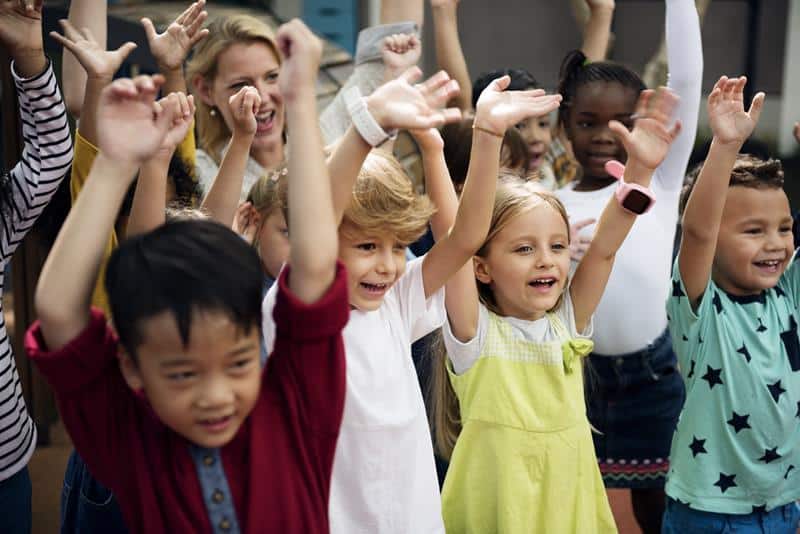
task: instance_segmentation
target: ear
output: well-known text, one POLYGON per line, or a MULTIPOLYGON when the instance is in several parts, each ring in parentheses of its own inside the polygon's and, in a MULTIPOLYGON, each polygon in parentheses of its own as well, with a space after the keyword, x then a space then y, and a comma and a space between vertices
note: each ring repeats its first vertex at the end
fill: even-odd
POLYGON ((214 107, 214 102, 211 93, 211 85, 204 76, 198 74, 193 77, 191 82, 196 94, 202 101, 202 102, 210 107, 214 107))
POLYGON ((137 365, 129 354, 125 351, 121 350, 118 358, 119 362, 120 370, 127 384, 133 391, 138 392, 143 389, 143 381, 137 365))
POLYGON ((484 259, 478 256, 473 256, 473 266, 476 279, 482 283, 486 284, 490 284, 492 280, 490 272, 490 268, 484 259))

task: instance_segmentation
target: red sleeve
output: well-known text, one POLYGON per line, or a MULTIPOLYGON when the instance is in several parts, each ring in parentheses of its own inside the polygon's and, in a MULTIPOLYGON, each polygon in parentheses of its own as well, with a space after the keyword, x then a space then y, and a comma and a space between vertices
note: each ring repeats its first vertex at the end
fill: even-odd
POLYGON ((132 422, 142 410, 121 374, 117 361, 118 340, 101 311, 93 309, 88 326, 74 339, 57 351, 48 352, 37 320, 26 334, 25 347, 28 355, 54 390, 60 415, 76 449, 97 479, 114 489, 114 474, 118 471, 115 458, 124 457, 130 437, 132 422))
POLYGON ((310 427, 325 432, 338 434, 344 406, 346 375, 344 347, 341 332, 349 319, 349 307, 346 272, 341 264, 337 264, 335 279, 326 293, 315 303, 307 304, 296 298, 288 287, 289 266, 281 273, 276 304, 273 313, 276 327, 275 348, 267 363, 265 379, 282 392, 290 409, 297 412, 292 415, 310 427))

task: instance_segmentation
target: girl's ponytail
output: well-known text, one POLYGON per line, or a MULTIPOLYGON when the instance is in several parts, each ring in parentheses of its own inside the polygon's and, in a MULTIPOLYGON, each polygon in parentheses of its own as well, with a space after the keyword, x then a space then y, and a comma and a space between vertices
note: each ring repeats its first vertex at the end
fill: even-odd
POLYGON ((439 456, 449 461, 461 429, 461 423, 459 403, 451 384, 447 369, 447 356, 441 328, 433 337, 430 347, 430 353, 432 357, 432 374, 429 393, 429 421, 433 431, 435 450, 439 456))
POLYGON ((580 76, 580 72, 585 66, 588 60, 586 55, 580 50, 571 50, 564 58, 560 67, 559 74, 558 93, 562 96, 562 100, 558 114, 558 122, 559 126, 563 126, 567 119, 568 109, 572 104, 580 76))

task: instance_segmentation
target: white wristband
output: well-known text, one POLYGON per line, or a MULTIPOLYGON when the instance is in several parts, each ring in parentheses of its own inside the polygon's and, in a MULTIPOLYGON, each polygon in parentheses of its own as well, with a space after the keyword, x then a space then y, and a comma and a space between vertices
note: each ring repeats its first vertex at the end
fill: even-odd
POLYGON ((365 100, 361 95, 360 90, 354 86, 345 91, 343 95, 345 104, 354 126, 365 141, 372 147, 377 147, 396 135, 396 132, 386 132, 377 122, 369 111, 366 104, 365 100))

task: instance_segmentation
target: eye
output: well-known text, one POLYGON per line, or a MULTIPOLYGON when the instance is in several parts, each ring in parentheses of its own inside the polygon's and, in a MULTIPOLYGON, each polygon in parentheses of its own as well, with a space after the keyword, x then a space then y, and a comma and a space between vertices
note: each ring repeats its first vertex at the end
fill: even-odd
POLYGON ((356 248, 360 250, 367 251, 372 251, 376 249, 377 247, 375 243, 371 242, 363 242, 365 243, 360 243, 356 245, 356 248))
POLYGON ((243 87, 248 84, 244 81, 239 81, 233 83, 229 85, 229 89, 235 90, 237 91, 243 87))
POLYGON ((181 382, 185 382, 190 380, 196 376, 196 373, 192 371, 183 371, 181 372, 177 372, 171 373, 167 375, 167 379, 172 382, 180 383, 181 382))
POLYGON ((782 233, 788 233, 792 232, 792 227, 790 226, 783 226, 778 230, 782 233))
POLYGON ((526 254, 530 253, 534 250, 531 246, 527 245, 521 245, 514 250, 514 252, 521 254, 526 254))
POLYGON ((246 358, 241 358, 234 361, 229 367, 231 371, 240 373, 248 371, 252 364, 255 360, 251 356, 246 358))
POLYGON ((761 233, 761 229, 759 228, 753 227, 755 228, 748 228, 744 230, 744 233, 752 235, 757 235, 761 233))
POLYGON ((288 238, 288 228, 284 227, 282 228, 278 228, 278 232, 283 236, 288 238))
POLYGON ((518 130, 524 130, 527 126, 527 120, 525 120, 515 124, 514 127, 518 130))
POLYGON ((566 245, 562 243, 556 243, 551 246, 552 250, 557 251, 562 251, 567 249, 566 245))
POLYGON ((588 121, 579 121, 576 125, 580 128, 588 128, 592 127, 592 123, 588 121))
POLYGON ((549 129, 551 125, 549 120, 540 120, 539 123, 539 127, 543 129, 549 129))
POLYGON ((393 246, 393 250, 396 252, 400 252, 405 253, 406 245, 401 243, 397 243, 393 246))
POLYGON ((265 80, 270 83, 274 83, 277 82, 279 76, 279 72, 277 71, 272 71, 268 73, 267 73, 265 77, 265 80))

